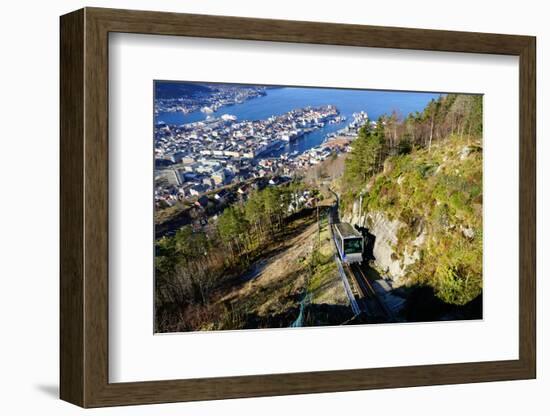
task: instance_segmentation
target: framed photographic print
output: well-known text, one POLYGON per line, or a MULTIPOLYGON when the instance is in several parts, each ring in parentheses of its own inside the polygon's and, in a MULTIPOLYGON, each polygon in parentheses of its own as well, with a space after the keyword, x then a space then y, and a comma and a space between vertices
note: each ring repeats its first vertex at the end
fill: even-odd
POLYGON ((535 41, 534 37, 89 8, 61 16, 61 399, 85 407, 91 407, 522 379, 536 377, 535 293, 535 41))

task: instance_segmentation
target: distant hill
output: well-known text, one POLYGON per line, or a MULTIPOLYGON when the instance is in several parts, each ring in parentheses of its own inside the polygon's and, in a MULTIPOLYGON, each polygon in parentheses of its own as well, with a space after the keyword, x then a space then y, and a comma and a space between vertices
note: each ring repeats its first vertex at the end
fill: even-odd
POLYGON ((214 90, 206 85, 193 83, 173 82, 160 82, 156 81, 155 84, 155 99, 165 99, 185 97, 191 97, 195 96, 199 94, 205 94, 209 93, 214 90))

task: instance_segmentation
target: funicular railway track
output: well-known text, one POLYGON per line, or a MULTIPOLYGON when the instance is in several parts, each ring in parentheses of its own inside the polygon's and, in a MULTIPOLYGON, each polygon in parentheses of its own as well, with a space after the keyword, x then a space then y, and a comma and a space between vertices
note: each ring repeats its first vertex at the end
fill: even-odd
POLYGON ((365 266, 362 260, 362 255, 358 258, 351 259, 352 256, 344 256, 343 243, 339 244, 338 239, 342 237, 342 231, 336 230, 341 225, 338 213, 339 198, 337 194, 329 188, 329 191, 335 195, 336 201, 331 210, 329 216, 329 221, 332 239, 338 256, 341 260, 344 272, 351 287, 357 305, 363 314, 375 319, 388 322, 394 320, 393 314, 379 297, 364 269, 365 266))
MULTIPOLYGON (((384 321, 389 321, 393 320, 392 314, 381 300, 367 275, 363 269, 363 262, 350 262, 343 260, 342 265, 351 287, 356 302, 361 312, 370 317, 384 321)), ((331 222, 331 231, 336 250, 338 251, 338 244, 336 241, 337 236, 334 230, 334 223, 331 222)))
POLYGON ((343 266, 345 272, 350 282, 357 303, 362 313, 364 313, 367 315, 373 315, 373 311, 372 311, 368 301, 369 297, 362 286, 359 282, 355 274, 352 270, 349 264, 344 263, 343 266))
POLYGON ((386 306, 380 299, 368 277, 363 269, 361 264, 355 263, 347 265, 346 266, 347 271, 352 278, 360 293, 365 309, 364 311, 370 316, 382 318, 386 320, 390 321, 394 318, 386 306))

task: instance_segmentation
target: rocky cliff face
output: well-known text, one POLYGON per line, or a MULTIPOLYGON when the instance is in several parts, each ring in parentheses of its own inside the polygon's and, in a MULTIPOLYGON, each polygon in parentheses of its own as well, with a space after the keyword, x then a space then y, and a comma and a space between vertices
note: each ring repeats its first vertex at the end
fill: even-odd
POLYGON ((360 201, 354 201, 352 212, 343 216, 342 221, 351 223, 352 225, 368 229, 370 233, 375 236, 375 242, 373 250, 373 254, 375 258, 374 263, 375 267, 382 273, 383 277, 391 279, 394 286, 398 286, 404 283, 404 278, 407 266, 416 262, 419 258, 419 249, 425 241, 425 232, 421 231, 411 245, 400 256, 396 251, 399 229, 406 225, 398 220, 390 220, 383 212, 372 212, 364 213, 360 212, 360 201))

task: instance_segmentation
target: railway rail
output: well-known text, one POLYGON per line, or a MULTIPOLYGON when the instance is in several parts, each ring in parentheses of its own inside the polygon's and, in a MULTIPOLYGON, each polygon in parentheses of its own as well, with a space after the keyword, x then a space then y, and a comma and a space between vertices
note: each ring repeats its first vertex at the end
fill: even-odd
POLYGON ((381 300, 377 293, 374 289, 370 280, 363 269, 363 265, 354 263, 347 266, 350 273, 357 285, 367 306, 369 315, 381 317, 389 321, 394 319, 393 315, 391 312, 381 300))

